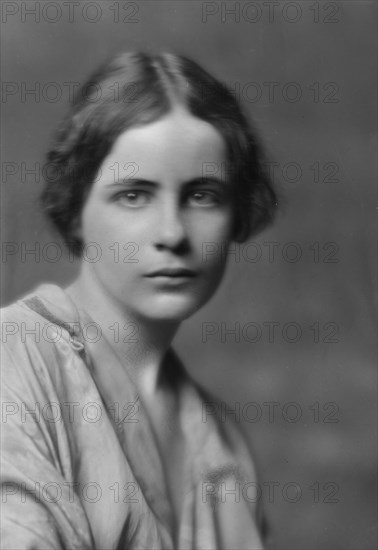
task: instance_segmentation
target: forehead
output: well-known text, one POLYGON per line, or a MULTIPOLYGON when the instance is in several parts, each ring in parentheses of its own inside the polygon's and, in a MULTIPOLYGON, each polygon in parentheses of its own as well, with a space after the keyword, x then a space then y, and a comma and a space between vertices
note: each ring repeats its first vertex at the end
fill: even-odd
POLYGON ((129 129, 120 135, 115 142, 110 153, 102 165, 102 170, 107 170, 117 161, 122 172, 122 166, 132 162, 137 165, 140 176, 154 178, 170 175, 173 178, 182 179, 201 176, 211 162, 213 173, 219 166, 219 172, 226 159, 226 147, 223 139, 219 132, 210 124, 193 116, 181 109, 176 109, 163 118, 146 125, 129 129))

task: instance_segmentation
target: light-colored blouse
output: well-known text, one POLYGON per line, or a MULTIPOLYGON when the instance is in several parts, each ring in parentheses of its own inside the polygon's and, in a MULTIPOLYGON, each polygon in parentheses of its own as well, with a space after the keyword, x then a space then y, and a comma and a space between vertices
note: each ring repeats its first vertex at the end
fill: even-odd
POLYGON ((181 364, 172 375, 174 383, 163 391, 176 393, 179 400, 179 423, 188 449, 185 462, 184 493, 180 522, 175 521, 166 481, 164 460, 159 451, 147 413, 136 387, 105 338, 92 327, 83 327, 83 318, 65 292, 55 285, 43 285, 27 297, 2 310, 2 548, 19 550, 86 549, 162 550, 185 549, 262 549, 258 525, 257 481, 252 459, 238 428, 220 419, 212 399, 190 379, 181 364), (122 403, 111 402, 109 387, 116 384, 124 397, 122 403), (103 374, 101 381, 93 375, 99 368, 103 374))

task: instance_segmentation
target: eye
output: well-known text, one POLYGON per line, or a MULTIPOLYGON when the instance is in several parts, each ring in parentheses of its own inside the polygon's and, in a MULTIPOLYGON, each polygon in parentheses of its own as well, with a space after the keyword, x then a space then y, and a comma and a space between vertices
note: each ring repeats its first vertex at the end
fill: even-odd
POLYGON ((212 206, 216 205, 220 203, 220 198, 215 192, 211 191, 194 191, 189 195, 188 200, 189 204, 196 206, 201 206, 205 207, 212 206))
POLYGON ((137 190, 133 190, 131 191, 125 191, 116 195, 115 200, 125 206, 133 208, 137 208, 142 207, 148 204, 150 199, 150 195, 147 191, 137 190))

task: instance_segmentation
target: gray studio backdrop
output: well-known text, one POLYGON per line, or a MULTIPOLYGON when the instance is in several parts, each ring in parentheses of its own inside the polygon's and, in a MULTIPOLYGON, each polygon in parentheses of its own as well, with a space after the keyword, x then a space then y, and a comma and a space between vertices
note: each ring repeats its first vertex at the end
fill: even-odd
POLYGON ((175 344, 194 377, 231 404, 224 418, 236 417, 254 447, 261 483, 246 498, 262 498, 271 530, 270 547, 277 549, 374 549, 376 541, 375 454, 376 435, 375 418, 374 291, 375 246, 373 229, 376 131, 375 90, 376 50, 376 2, 212 2, 159 0, 134 2, 2 2, 3 39, 2 215, 2 303, 6 305, 44 280, 65 284, 76 274, 77 265, 53 243, 59 243, 40 213, 37 198, 42 188, 44 155, 57 124, 65 112, 72 89, 112 52, 132 49, 173 50, 194 58, 223 80, 239 96, 245 110, 252 115, 269 151, 270 168, 284 201, 275 226, 234 249, 223 285, 211 303, 183 325, 175 344))

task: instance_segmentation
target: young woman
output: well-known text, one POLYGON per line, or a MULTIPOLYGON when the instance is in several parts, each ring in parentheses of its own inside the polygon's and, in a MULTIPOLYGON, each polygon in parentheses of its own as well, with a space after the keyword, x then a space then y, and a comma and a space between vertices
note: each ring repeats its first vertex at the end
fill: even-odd
POLYGON ((227 246, 233 241, 243 241, 272 219, 277 198, 262 167, 260 146, 230 91, 193 62, 174 54, 122 53, 100 69, 80 91, 47 159, 55 166, 55 177, 48 181, 42 197, 45 210, 73 252, 82 260, 79 277, 65 290, 53 285, 45 285, 2 312, 7 328, 3 356, 4 385, 3 548, 32 549, 246 549, 262 547, 253 462, 236 426, 221 422, 211 404, 215 400, 191 380, 170 345, 180 323, 206 303, 217 289, 224 272, 227 246), (204 256, 204 242, 216 243, 213 254, 204 256))

